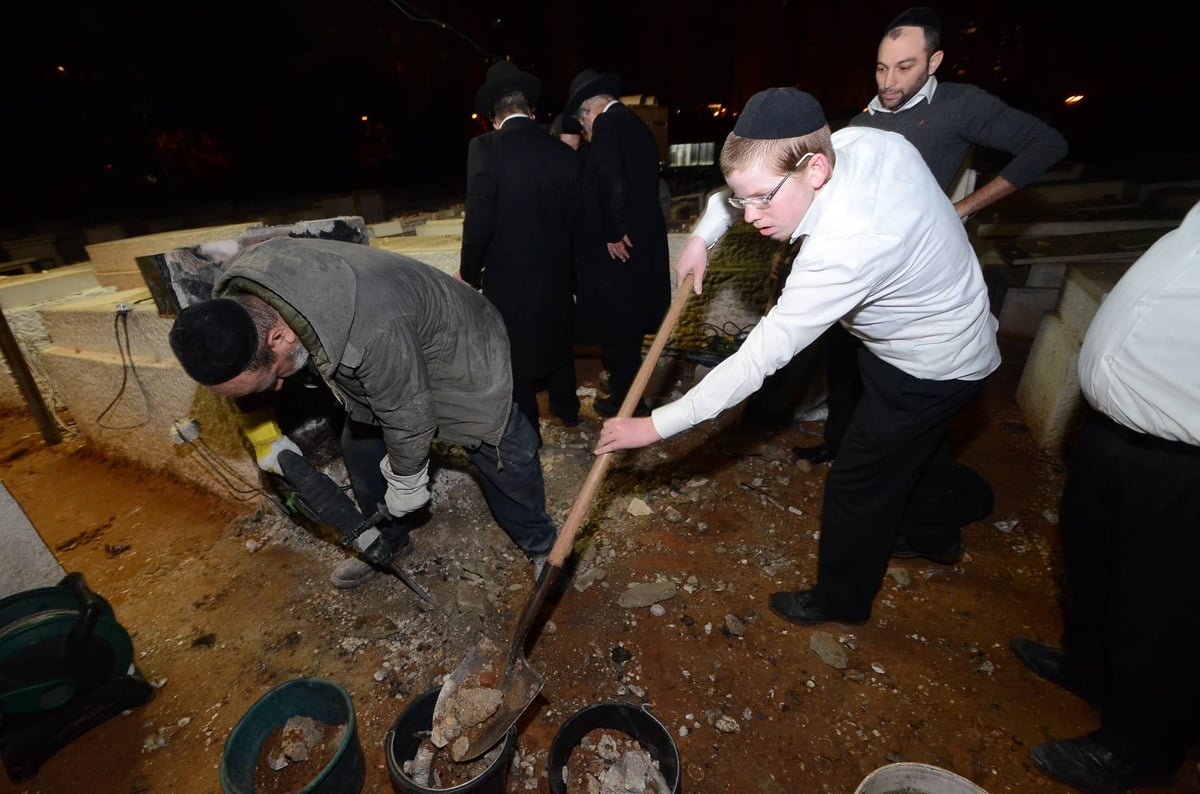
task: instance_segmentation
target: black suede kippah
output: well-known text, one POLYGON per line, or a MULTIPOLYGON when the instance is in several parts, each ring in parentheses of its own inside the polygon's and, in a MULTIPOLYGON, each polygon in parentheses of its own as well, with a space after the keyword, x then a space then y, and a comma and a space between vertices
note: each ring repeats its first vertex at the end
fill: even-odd
POLYGON ((812 95, 792 87, 775 87, 758 92, 749 99, 735 124, 733 132, 739 136, 752 139, 784 139, 805 136, 825 126, 826 120, 820 104, 812 95))
POLYGON ((937 15, 931 8, 924 6, 916 6, 902 12, 883 29, 885 34, 895 28, 902 26, 917 26, 936 30, 940 36, 941 28, 940 21, 937 15))
POLYGON ((240 302, 226 298, 219 298, 191 305, 180 312, 169 333, 169 341, 174 354, 185 371, 191 378, 206 386, 223 383, 242 373, 253 358, 257 348, 258 334, 250 314, 240 302))

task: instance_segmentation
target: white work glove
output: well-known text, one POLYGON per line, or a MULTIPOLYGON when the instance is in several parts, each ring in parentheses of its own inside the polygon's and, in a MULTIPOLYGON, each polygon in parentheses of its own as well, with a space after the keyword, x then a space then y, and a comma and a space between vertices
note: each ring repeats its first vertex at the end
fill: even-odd
POLYGON ((284 435, 268 443, 256 445, 255 449, 257 465, 264 471, 283 476, 283 473, 278 463, 278 456, 280 452, 287 450, 303 457, 301 450, 291 439, 284 435))
POLYGON ((385 506, 392 517, 400 517, 424 506, 430 499, 428 468, 427 460, 419 471, 410 475, 396 475, 391 468, 389 458, 385 455, 380 464, 380 469, 387 483, 385 498, 385 506))

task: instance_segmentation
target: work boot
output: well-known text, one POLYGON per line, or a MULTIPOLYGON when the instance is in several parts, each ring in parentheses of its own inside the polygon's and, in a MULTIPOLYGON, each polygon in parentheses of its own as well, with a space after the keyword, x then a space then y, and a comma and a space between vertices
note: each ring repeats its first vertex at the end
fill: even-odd
MULTIPOLYGON (((332 572, 330 578, 332 584, 339 589, 351 589, 362 585, 372 577, 378 569, 361 557, 356 555, 347 558, 337 565, 332 572)), ((393 551, 390 559, 394 560, 406 556, 411 552, 412 546, 410 538, 405 534, 401 546, 393 551)), ((379 542, 388 542, 384 540, 379 542)))

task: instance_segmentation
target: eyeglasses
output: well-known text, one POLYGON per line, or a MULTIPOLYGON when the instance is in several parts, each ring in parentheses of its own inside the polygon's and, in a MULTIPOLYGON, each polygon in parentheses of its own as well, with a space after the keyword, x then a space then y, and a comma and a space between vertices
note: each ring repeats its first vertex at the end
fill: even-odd
POLYGON ((796 170, 815 153, 811 152, 806 154, 786 173, 781 181, 769 192, 761 196, 746 198, 739 198, 731 196, 727 199, 730 205, 736 209, 742 210, 747 206, 762 210, 768 209, 771 201, 774 196, 784 185, 796 170))

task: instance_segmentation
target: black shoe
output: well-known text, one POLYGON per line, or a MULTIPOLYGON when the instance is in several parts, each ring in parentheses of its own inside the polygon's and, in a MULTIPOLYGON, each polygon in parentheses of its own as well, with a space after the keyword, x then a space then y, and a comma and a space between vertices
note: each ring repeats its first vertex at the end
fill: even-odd
MULTIPOLYGON (((598 415, 604 417, 613 417, 617 415, 621 406, 621 401, 610 395, 607 397, 594 399, 593 408, 598 415)), ((639 399, 633 413, 633 417, 645 417, 650 415, 650 409, 644 401, 639 399)))
POLYGON ((1085 685, 1074 675, 1069 667, 1066 655, 1060 650, 1027 637, 1017 637, 1010 640, 1010 648, 1013 653, 1027 668, 1038 676, 1064 689, 1082 699, 1095 710, 1100 710, 1101 698, 1093 689, 1085 685))
POLYGON ((951 504, 959 526, 985 519, 992 514, 994 506, 994 492, 990 485, 979 473, 964 465, 956 462, 952 466, 950 472, 951 492, 951 504))
POLYGON ((822 443, 811 447, 793 447, 793 453, 797 460, 804 460, 814 464, 822 464, 833 461, 835 457, 834 453, 830 449, 827 444, 822 443))
POLYGON ((579 416, 574 417, 569 419, 561 419, 563 427, 568 428, 573 428, 578 426, 581 424, 581 420, 579 416))
POLYGON ((964 548, 961 540, 939 550, 925 551, 920 551, 911 547, 903 535, 898 535, 890 555, 892 558, 905 559, 923 558, 936 563, 946 565, 955 565, 962 560, 964 553, 964 548))
POLYGON ((1032 747, 1029 754, 1038 769, 1053 779, 1090 794, 1118 794, 1130 788, 1161 787, 1174 785, 1179 770, 1161 771, 1141 768, 1120 758, 1093 736, 1089 736, 1045 743, 1032 747))
POLYGON ((814 595, 814 590, 808 590, 774 592, 770 595, 769 604, 772 611, 790 622, 800 625, 815 625, 829 622, 855 626, 865 624, 870 616, 860 618, 845 618, 832 615, 814 595))

